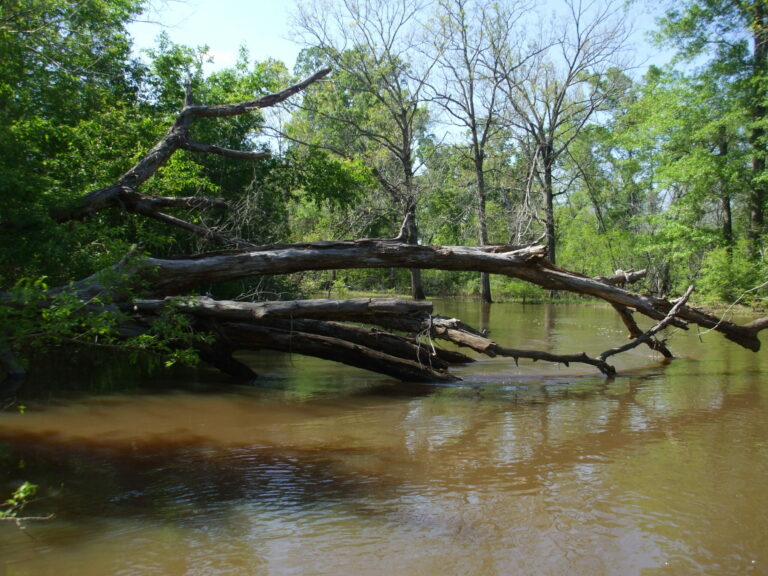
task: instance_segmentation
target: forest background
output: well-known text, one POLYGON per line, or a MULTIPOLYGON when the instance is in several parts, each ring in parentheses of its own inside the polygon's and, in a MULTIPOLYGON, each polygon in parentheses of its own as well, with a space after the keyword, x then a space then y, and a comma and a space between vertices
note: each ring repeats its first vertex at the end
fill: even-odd
MULTIPOLYGON (((104 269, 137 252, 163 257, 227 248, 219 243, 119 209, 74 215, 73 209, 87 192, 114 183, 163 136, 190 94, 200 105, 239 102, 278 90, 327 66, 333 74, 278 109, 195 124, 194 138, 231 150, 269 151, 269 157, 253 161, 181 150, 141 190, 156 197, 218 197, 231 209, 201 216, 194 205, 169 209, 222 235, 267 244, 399 235, 410 243, 460 245, 523 244, 543 238, 551 262, 589 276, 612 274, 616 270, 649 269, 644 289, 656 295, 678 294, 695 282, 698 301, 759 303, 765 295, 766 126, 768 46, 768 7, 764 1, 697 0, 669 3, 654 32, 658 47, 676 54, 669 66, 640 68, 626 41, 639 4, 566 1, 537 12, 533 3, 506 0, 349 0, 300 2, 293 11, 293 31, 302 48, 293 71, 277 60, 252 61, 245 46, 232 66, 210 68, 207 47, 178 45, 163 35, 139 57, 132 49, 130 25, 152 13, 143 0, 8 0, 0 12, 0 291, 31 303, 51 286, 62 286, 104 269)), ((542 297, 540 288, 507 277, 465 272, 391 270, 309 272, 244 280, 209 287, 217 298, 282 299, 325 291, 412 292, 414 296, 477 295, 485 299, 542 297)), ((95 317, 73 320, 78 303, 62 300, 46 309, 48 328, 95 337, 110 330, 95 317)), ((0 308, 14 323, 3 322, 3 340, 16 347, 36 335, 11 310, 0 308)))

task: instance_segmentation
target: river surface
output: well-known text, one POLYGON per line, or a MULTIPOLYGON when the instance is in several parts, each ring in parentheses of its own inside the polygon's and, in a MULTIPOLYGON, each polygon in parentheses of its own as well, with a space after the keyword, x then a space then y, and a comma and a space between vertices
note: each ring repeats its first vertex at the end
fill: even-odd
MULTIPOLYGON (((226 387, 219 376, 204 372, 192 386, 157 387, 149 380, 132 393, 91 395, 55 394, 44 400, 29 400, 24 410, 0 413, 0 493, 4 497, 25 479, 40 485, 39 498, 25 511, 30 514, 56 514, 52 520, 24 524, 0 523, 0 576, 211 575, 722 575, 768 574, 768 354, 743 351, 716 334, 670 333, 670 346, 680 357, 668 364, 643 347, 615 361, 622 375, 608 380, 587 367, 564 367, 522 360, 488 359, 455 370, 465 381, 453 386, 412 385, 317 360, 274 354, 255 354, 247 358, 262 375, 262 388, 226 387)), ((435 310, 486 328, 501 345, 595 354, 625 341, 624 330, 611 309, 589 306, 495 304, 489 309, 472 302, 440 302, 435 310)))

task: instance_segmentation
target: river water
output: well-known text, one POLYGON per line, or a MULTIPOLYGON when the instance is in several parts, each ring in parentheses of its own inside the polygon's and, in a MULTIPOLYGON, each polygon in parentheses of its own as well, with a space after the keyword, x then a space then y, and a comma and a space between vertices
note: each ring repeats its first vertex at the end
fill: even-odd
MULTIPOLYGON (((152 381, 129 394, 63 395, 28 402, 24 411, 0 412, 0 492, 7 495, 24 479, 40 485, 39 497, 26 512, 56 515, 51 521, 27 523, 22 531, 10 523, 0 523, 0 576, 209 575, 736 575, 768 573, 768 354, 746 352, 715 334, 669 333, 671 348, 681 357, 667 364, 646 349, 637 349, 616 361, 621 375, 611 381, 587 368, 489 358, 456 370, 465 382, 449 386, 401 384, 387 378, 316 360, 275 354, 257 354, 247 357, 262 375, 262 388, 223 387, 219 376, 204 373, 192 387, 152 389, 152 381)), ((436 310, 486 328, 501 345, 596 354, 625 340, 623 328, 611 309, 589 306, 495 304, 488 309, 472 302, 440 302, 436 310)))

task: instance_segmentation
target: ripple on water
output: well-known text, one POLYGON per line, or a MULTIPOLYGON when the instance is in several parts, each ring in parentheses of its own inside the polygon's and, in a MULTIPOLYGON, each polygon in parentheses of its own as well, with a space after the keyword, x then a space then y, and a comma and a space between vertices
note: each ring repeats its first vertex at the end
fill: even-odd
MULTIPOLYGON (((41 485, 44 497, 29 510, 57 513, 56 521, 27 527, 28 536, 9 525, 0 525, 0 573, 69 576, 172 574, 186 575, 385 574, 421 575, 576 574, 756 574, 768 564, 765 478, 768 473, 768 367, 763 357, 727 352, 716 343, 707 347, 707 358, 691 358, 609 379, 557 371, 527 375, 510 365, 489 377, 481 364, 467 371, 472 381, 455 386, 394 386, 384 379, 362 382, 345 392, 346 368, 324 373, 318 362, 301 369, 301 359, 290 360, 300 375, 279 377, 280 389, 200 395, 182 393, 138 396, 32 406, 25 416, 0 414, 0 436, 7 449, 0 451, 0 482, 10 489, 26 478, 41 485)), ((540 343, 565 346, 563 327, 602 325, 564 307, 548 311, 547 322, 530 323, 521 309, 490 330, 504 342, 506 326, 529 326, 540 343)), ((608 331, 576 342, 599 350, 608 331)))

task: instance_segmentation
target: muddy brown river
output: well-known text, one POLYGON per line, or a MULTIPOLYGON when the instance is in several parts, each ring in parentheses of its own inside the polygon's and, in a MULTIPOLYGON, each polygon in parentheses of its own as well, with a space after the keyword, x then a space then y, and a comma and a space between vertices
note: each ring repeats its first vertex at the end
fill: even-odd
MULTIPOLYGON (((0 525, 0 576, 259 575, 727 575, 768 574, 768 354, 743 351, 718 335, 694 331, 668 333, 670 346, 680 357, 668 364, 643 347, 616 361, 622 375, 610 381, 588 368, 488 358, 455 370, 465 381, 453 386, 412 385, 317 360, 270 353, 247 356, 262 376, 260 388, 224 386, 218 375, 205 372, 192 384, 157 385, 149 380, 129 393, 74 394, 61 392, 26 402, 26 410, 0 413, 0 496, 4 498, 25 479, 41 486, 27 513, 56 515, 50 521, 0 525)), ((591 306, 495 304, 489 309, 472 302, 440 302, 437 311, 489 329, 492 337, 503 345, 595 354, 625 341, 623 328, 611 309, 591 306)))

